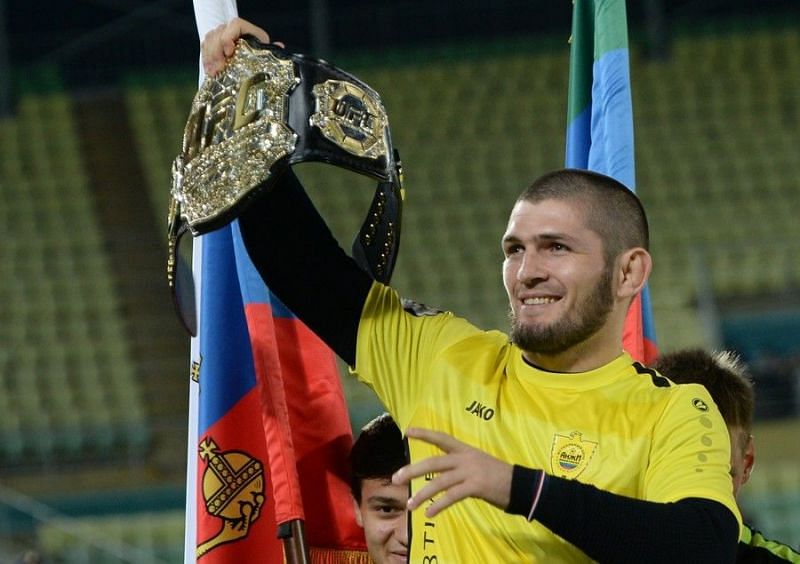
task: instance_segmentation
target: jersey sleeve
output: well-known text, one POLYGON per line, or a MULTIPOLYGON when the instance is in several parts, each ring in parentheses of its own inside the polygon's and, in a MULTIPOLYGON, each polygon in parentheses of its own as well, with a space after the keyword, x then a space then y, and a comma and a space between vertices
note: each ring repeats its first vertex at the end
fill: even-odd
POLYGON ((752 528, 745 524, 742 529, 738 550, 737 562, 783 564, 787 563, 800 564, 800 553, 790 546, 781 542, 768 539, 759 531, 752 528))
POLYGON ((401 429, 406 428, 418 397, 425 393, 426 383, 429 379, 437 377, 433 369, 437 356, 454 343, 480 332, 476 327, 449 312, 438 311, 417 303, 404 302, 393 289, 375 281, 371 289, 362 312, 358 332, 354 373, 360 380, 372 388, 396 420, 401 429))
POLYGON ((644 493, 646 501, 673 502, 688 498, 700 498, 713 500, 721 503, 731 510, 741 526, 741 516, 735 501, 730 473, 730 441, 727 428, 716 406, 705 388, 695 383, 676 386, 666 407, 654 430, 649 464, 645 474, 644 493))

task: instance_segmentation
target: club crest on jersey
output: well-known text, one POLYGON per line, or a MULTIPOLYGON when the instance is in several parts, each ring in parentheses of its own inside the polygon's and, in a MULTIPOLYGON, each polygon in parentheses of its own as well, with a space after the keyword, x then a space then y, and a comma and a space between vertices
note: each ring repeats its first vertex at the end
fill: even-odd
POLYGON ((576 478, 585 470, 595 451, 598 443, 593 441, 583 440, 581 432, 573 431, 569 435, 555 434, 551 451, 551 474, 566 478, 576 478))
POLYGON ((199 443, 199 456, 207 464, 202 479, 202 493, 208 514, 221 519, 223 525, 217 534, 197 546, 196 555, 198 559, 220 545, 239 540, 247 536, 251 526, 258 518, 265 499, 264 493, 265 481, 263 464, 242 451, 221 451, 210 436, 199 443))

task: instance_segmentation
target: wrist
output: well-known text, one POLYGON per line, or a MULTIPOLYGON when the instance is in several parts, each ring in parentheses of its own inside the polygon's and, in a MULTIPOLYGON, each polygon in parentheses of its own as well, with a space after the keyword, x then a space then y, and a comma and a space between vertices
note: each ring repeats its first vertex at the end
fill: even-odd
POLYGON ((522 515, 529 521, 534 520, 535 510, 537 505, 545 489, 547 475, 543 470, 539 470, 528 468, 514 464, 511 483, 510 500, 505 512, 511 514, 522 515))

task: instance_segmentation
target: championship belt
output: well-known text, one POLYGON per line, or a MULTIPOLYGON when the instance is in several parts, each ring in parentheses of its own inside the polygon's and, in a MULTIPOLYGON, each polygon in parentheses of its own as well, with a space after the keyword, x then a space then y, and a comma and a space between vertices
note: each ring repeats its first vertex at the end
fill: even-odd
POLYGON ((222 72, 205 80, 195 96, 184 133, 181 153, 173 162, 168 234, 168 281, 181 321, 193 336, 197 332, 193 282, 188 266, 179 260, 177 251, 180 238, 187 231, 196 236, 220 228, 236 218, 261 191, 270 189, 283 170, 297 163, 315 161, 338 166, 374 178, 377 182, 376 192, 362 226, 353 243, 353 258, 376 280, 388 282, 395 264, 399 243, 402 196, 400 160, 392 144, 386 111, 377 93, 357 78, 323 61, 291 53, 274 45, 261 43, 249 35, 239 40, 234 54, 222 72))

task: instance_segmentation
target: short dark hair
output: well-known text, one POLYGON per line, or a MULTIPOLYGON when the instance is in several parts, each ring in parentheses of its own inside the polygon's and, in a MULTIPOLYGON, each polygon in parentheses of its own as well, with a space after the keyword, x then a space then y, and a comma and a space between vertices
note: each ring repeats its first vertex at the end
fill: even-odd
POLYGON ((591 171, 578 169, 561 169, 546 174, 538 178, 518 197, 517 202, 526 201, 532 203, 536 203, 549 199, 563 200, 574 199, 582 202, 588 227, 600 235, 603 242, 605 256, 607 263, 627 249, 638 247, 649 249, 649 229, 645 210, 637 196, 623 184, 611 177, 591 171))
POLYGON ((702 384, 708 391, 718 408, 727 425, 741 427, 749 434, 752 428, 754 406, 755 400, 753 386, 746 367, 735 353, 728 351, 710 353, 699 348, 681 350, 660 356, 652 367, 677 384, 692 383, 702 384))
POLYGON ((361 503, 361 488, 363 480, 371 479, 390 480, 392 475, 407 462, 406 450, 401 431, 393 419, 388 413, 384 413, 365 425, 353 446, 350 454, 351 470, 351 479, 350 483, 352 494, 357 503, 361 503))

